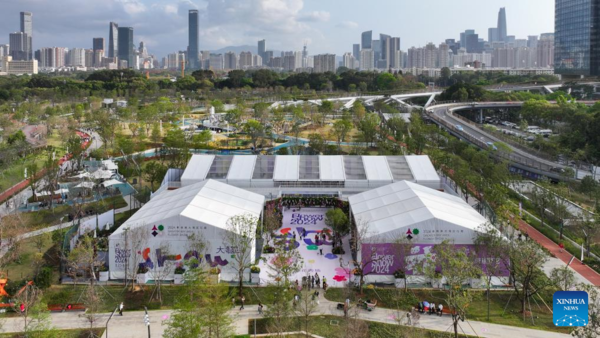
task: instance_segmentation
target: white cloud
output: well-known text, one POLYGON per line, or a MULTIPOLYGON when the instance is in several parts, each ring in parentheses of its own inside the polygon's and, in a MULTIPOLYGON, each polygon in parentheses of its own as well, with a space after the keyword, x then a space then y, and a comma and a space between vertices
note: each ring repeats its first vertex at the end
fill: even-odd
POLYGON ((325 11, 312 11, 314 12, 300 14, 298 18, 299 21, 314 22, 325 22, 329 21, 330 15, 330 13, 325 11))
POLYGON ((344 21, 340 23, 335 26, 341 28, 353 29, 358 27, 358 23, 351 21, 344 21))
POLYGON ((117 0, 117 2, 120 2, 123 6, 123 8, 127 14, 134 15, 142 13, 146 11, 147 9, 145 5, 141 2, 137 0, 117 0))

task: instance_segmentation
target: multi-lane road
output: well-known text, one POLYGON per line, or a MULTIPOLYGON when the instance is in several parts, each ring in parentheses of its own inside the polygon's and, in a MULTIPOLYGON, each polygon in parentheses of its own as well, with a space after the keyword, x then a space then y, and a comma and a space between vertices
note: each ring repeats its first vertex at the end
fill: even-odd
MULTIPOLYGON (((489 143, 503 143, 511 150, 504 153, 501 149, 495 150, 499 156, 503 157, 508 160, 516 167, 537 174, 543 175, 557 179, 561 179, 560 170, 566 168, 566 166, 540 157, 504 142, 479 127, 478 125, 463 118, 458 117, 455 112, 461 110, 467 110, 493 108, 513 108, 522 106, 523 102, 489 102, 485 103, 458 103, 434 105, 427 108, 426 113, 433 121, 447 129, 450 133, 476 145, 482 148, 491 147, 489 143)), ((576 177, 581 178, 591 174, 591 172, 578 169, 576 177)))

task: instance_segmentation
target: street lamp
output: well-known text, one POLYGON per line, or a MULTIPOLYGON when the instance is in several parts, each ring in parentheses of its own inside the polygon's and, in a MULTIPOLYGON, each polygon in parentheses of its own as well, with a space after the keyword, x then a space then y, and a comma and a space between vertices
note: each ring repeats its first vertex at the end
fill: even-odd
POLYGON ((106 323, 105 330, 105 337, 108 338, 108 326, 109 322, 115 313, 118 309, 119 307, 117 306, 113 312, 111 314, 108 319, 106 323))
POLYGON ((150 327, 150 319, 148 313, 147 308, 148 307, 144 306, 145 311, 144 322, 148 329, 148 338, 152 337, 151 336, 150 327))

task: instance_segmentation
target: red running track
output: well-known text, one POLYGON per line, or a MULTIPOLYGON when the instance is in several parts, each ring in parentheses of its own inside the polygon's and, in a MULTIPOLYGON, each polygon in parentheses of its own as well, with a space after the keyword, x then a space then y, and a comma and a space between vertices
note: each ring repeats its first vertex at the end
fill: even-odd
MULTIPOLYGON (((554 256, 562 261, 566 264, 570 261, 573 255, 565 250, 561 254, 559 245, 555 243, 533 227, 521 220, 519 226, 523 234, 527 233, 530 238, 534 240, 549 251, 554 256)), ((579 259, 575 258, 571 264, 570 267, 595 286, 600 286, 600 274, 588 266, 583 264, 579 259)))

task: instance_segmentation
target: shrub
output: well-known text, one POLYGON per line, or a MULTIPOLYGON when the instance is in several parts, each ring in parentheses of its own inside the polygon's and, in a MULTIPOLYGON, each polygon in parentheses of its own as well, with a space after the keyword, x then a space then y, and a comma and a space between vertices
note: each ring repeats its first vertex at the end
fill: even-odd
POLYGON ((255 265, 253 265, 252 267, 251 265, 250 271, 251 269, 251 273, 260 273, 261 270, 259 266, 255 265))
POLYGON ((341 255, 345 254, 345 252, 341 246, 337 246, 332 249, 332 253, 337 255, 341 255))
POLYGON ((183 274, 185 273, 185 269, 183 267, 179 266, 177 266, 174 271, 175 274, 183 274))
POLYGON ((221 273, 221 269, 217 267, 214 267, 209 270, 209 274, 216 275, 221 273))
POLYGON ((139 274, 143 274, 148 272, 149 270, 149 269, 144 263, 140 263, 142 264, 139 264, 138 271, 137 273, 139 274))
POLYGON ((275 248, 269 245, 266 245, 263 249, 263 253, 268 254, 273 253, 275 252, 275 248))
POLYGON ((35 276, 34 281, 35 285, 42 289, 45 289, 51 286, 52 282, 52 269, 49 267, 45 267, 40 270, 40 272, 35 276))

